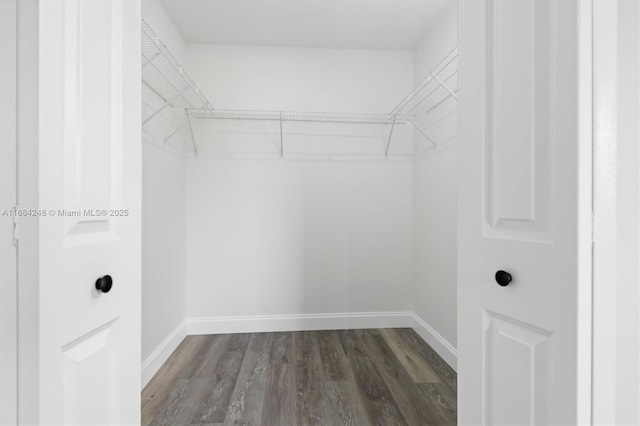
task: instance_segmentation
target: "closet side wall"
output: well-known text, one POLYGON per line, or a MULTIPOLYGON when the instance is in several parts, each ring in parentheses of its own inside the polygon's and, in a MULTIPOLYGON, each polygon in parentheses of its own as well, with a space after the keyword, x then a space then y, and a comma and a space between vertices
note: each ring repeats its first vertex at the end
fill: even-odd
POLYGON ((617 285, 615 290, 611 284, 595 283, 612 292, 616 291, 615 313, 616 341, 614 367, 608 362, 609 374, 615 370, 615 402, 616 424, 640 424, 640 355, 640 290, 638 284, 640 280, 640 176, 638 169, 640 150, 637 143, 640 138, 640 33, 638 23, 640 17, 640 5, 634 0, 619 0, 618 5, 618 67, 617 178, 618 191, 617 198, 618 231, 617 240, 617 285))
MULTIPOLYGON (((162 349, 168 354, 174 349, 170 347, 180 337, 171 334, 183 324, 186 317, 186 291, 185 287, 186 243, 185 217, 186 213, 185 185, 186 181, 185 159, 181 154, 162 149, 163 141, 154 140, 154 126, 167 125, 161 116, 145 126, 144 133, 145 141, 143 145, 142 238, 142 346, 143 378, 148 379, 154 368, 149 366, 151 361, 159 367, 164 360, 162 349)), ((185 44, 162 7, 156 0, 143 0, 143 17, 177 58, 182 61, 185 51, 185 44)))
MULTIPOLYGON (((438 150, 416 159, 413 172, 414 222, 414 266, 413 311, 421 320, 452 347, 456 348, 457 276, 456 246, 457 234, 457 214, 456 157, 457 117, 455 101, 440 107, 438 120, 427 130, 439 146, 438 150)), ((423 42, 414 51, 414 74, 416 82, 438 63, 457 43, 457 4, 453 1, 441 17, 425 35, 423 42)), ((438 336, 429 330, 435 341, 427 339, 437 349, 438 336)), ((420 143, 420 138, 416 135, 416 144, 420 143)), ((452 359, 441 353, 446 360, 452 359)), ((423 325, 422 331, 428 330, 423 325)))
MULTIPOLYGON (((410 304, 412 247, 412 163, 408 161, 295 161, 290 159, 252 160, 227 160, 207 158, 208 144, 225 143, 225 133, 198 135, 201 157, 188 161, 187 189, 188 285, 188 316, 198 324, 196 331, 240 331, 243 323, 252 330, 271 328, 304 328, 310 315, 316 327, 352 324, 335 319, 351 314, 409 311, 410 304)), ((412 86, 412 52, 349 51, 345 50, 189 45, 188 65, 193 76, 218 108, 388 112, 412 86)), ((330 139, 334 144, 348 144, 349 140, 335 136, 330 139)), ((285 151, 296 135, 285 136, 285 151)), ((273 143, 267 141, 264 148, 273 149, 273 143)))

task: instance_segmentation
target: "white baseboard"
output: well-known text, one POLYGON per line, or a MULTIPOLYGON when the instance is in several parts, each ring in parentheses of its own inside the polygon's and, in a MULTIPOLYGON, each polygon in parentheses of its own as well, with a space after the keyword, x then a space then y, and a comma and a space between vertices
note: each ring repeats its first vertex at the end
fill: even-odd
POLYGON ((412 327, 412 312, 376 312, 354 313, 318 314, 257 316, 191 318, 187 320, 187 331, 188 335, 209 334, 219 334, 261 332, 324 330, 330 330, 368 328, 389 328, 412 327))
POLYGON ((412 312, 412 327, 420 337, 428 343, 453 370, 457 371, 457 349, 452 345, 416 314, 412 312))
POLYGON ((142 367, 142 387, 144 388, 161 367, 167 360, 177 347, 187 335, 187 321, 183 321, 173 330, 143 362, 142 367))

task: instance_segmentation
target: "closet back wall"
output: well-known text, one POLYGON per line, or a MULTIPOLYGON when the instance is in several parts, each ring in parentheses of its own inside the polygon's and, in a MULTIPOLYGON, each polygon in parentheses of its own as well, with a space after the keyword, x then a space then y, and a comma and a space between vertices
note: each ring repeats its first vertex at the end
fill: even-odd
MULTIPOLYGON (((235 331, 224 326, 246 317, 409 311, 412 280, 412 166, 410 161, 346 162, 285 160, 222 160, 208 157, 206 145, 215 141, 200 137, 202 156, 187 161, 187 316, 203 326, 194 331, 235 331)), ((187 57, 189 71, 216 107, 222 108, 360 112, 388 112, 412 86, 412 52, 363 51, 297 48, 189 45, 187 57)))

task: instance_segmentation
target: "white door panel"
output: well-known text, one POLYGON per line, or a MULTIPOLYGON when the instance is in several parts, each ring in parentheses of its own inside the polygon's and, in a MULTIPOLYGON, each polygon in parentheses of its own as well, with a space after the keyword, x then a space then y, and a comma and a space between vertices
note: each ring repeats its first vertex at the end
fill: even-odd
POLYGON ((461 0, 460 5, 460 95, 459 110, 460 140, 459 257, 458 318, 459 420, 461 424, 575 424, 588 410, 578 396, 585 379, 585 358, 580 348, 589 347, 577 339, 586 323, 578 323, 590 306, 579 306, 578 299, 589 290, 590 258, 580 257, 591 244, 589 228, 583 225, 590 211, 590 167, 590 135, 582 131, 589 126, 580 111, 590 108, 590 97, 581 80, 590 78, 579 56, 591 40, 582 36, 586 3, 580 0, 461 0), (511 273, 512 281, 506 286, 499 286, 494 275, 499 269, 511 273))
POLYGON ((553 117, 555 44, 552 39, 555 8, 553 0, 532 0, 511 2, 496 0, 487 3, 487 42, 486 67, 487 80, 486 119, 486 162, 487 178, 485 199, 488 205, 485 234, 498 237, 533 240, 549 240, 551 236, 550 210, 553 196, 553 170, 551 166, 554 138, 550 128, 553 117))
POLYGON ((114 320, 66 345, 62 349, 64 356, 63 376, 64 376, 63 398, 65 402, 64 411, 64 424, 88 425, 93 424, 117 424, 121 422, 120 404, 118 393, 123 384, 119 377, 118 341, 122 338, 119 334, 119 323, 114 320), (94 395, 101 395, 97 399, 94 395))
POLYGON ((40 379, 40 419, 43 424, 139 424, 140 360, 140 58, 140 2, 127 0, 57 0, 40 3, 40 110, 47 113, 40 116, 40 205, 48 214, 40 219, 40 379), (113 288, 107 293, 95 289, 95 281, 106 274, 113 278, 113 288))
POLYGON ((484 404, 486 412, 486 423, 514 425, 529 424, 547 424, 549 417, 549 364, 550 359, 549 344, 551 333, 542 329, 538 329, 509 317, 485 310, 483 319, 484 331, 483 337, 486 381, 486 392, 484 404))

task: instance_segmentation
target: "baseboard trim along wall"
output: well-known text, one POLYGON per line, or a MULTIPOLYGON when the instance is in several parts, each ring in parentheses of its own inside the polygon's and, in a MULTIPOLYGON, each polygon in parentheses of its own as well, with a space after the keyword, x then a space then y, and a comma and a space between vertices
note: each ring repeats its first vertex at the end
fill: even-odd
POLYGON ((144 388, 162 366, 168 359, 178 346, 184 339, 187 335, 187 321, 185 320, 174 329, 142 363, 142 387, 144 388))
POLYGON ((457 371, 457 349, 438 333, 421 318, 414 313, 412 313, 412 324, 411 326, 422 339, 426 341, 450 367, 457 371))
POLYGON ((291 331, 328 330, 367 328, 395 328, 412 326, 412 312, 367 312, 362 313, 311 314, 228 317, 191 318, 187 322, 187 331, 188 335, 209 334, 291 331))
POLYGON ((144 361, 142 367, 142 382, 143 388, 147 384, 187 335, 220 334, 263 332, 353 329, 382 328, 413 328, 453 369, 457 371, 457 351, 452 345, 417 315, 412 312, 378 312, 356 313, 289 315, 249 316, 231 317, 199 317, 187 319, 172 331, 163 341, 144 361))

